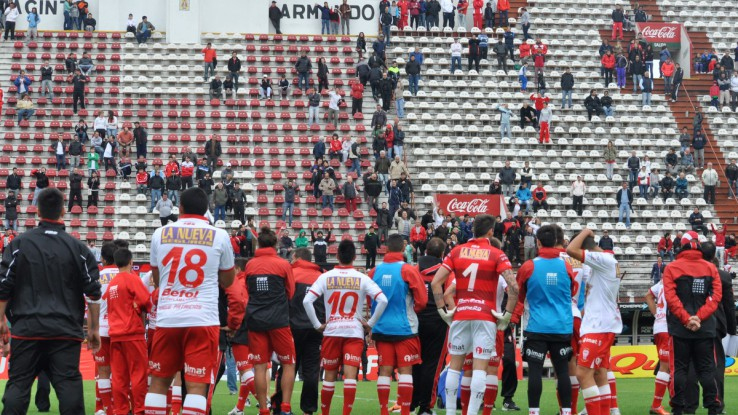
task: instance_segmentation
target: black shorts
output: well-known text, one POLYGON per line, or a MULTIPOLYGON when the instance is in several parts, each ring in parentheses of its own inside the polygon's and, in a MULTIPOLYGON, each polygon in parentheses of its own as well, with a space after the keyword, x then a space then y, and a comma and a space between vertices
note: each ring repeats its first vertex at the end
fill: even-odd
POLYGON ((571 335, 558 335, 524 332, 522 355, 523 360, 527 362, 534 362, 543 363, 548 353, 552 362, 562 360, 567 361, 571 358, 573 351, 571 344, 571 335))

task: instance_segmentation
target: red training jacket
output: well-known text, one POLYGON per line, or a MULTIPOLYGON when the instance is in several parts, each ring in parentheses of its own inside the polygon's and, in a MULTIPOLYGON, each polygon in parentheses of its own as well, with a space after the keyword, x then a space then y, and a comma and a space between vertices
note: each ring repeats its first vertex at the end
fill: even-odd
POLYGON ((145 330, 141 314, 149 311, 152 307, 149 291, 143 283, 138 275, 128 272, 123 272, 116 275, 110 283, 102 299, 107 301, 108 309, 109 335, 112 342, 125 341, 144 340, 145 330))

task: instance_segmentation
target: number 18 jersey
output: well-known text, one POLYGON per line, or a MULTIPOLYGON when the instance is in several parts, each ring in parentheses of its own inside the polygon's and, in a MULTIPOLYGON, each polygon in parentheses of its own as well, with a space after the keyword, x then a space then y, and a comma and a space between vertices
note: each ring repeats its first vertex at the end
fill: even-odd
POLYGON ((454 274, 456 285, 456 310, 454 316, 454 321, 465 320, 475 320, 494 321, 491 311, 497 309, 497 298, 498 282, 501 274, 512 267, 506 255, 500 250, 492 246, 487 238, 477 238, 454 248, 444 260, 442 266, 454 274))
POLYGON ((156 327, 186 327, 219 326, 218 303, 218 272, 231 270, 234 265, 233 251, 227 231, 213 227, 204 217, 192 215, 181 215, 178 221, 157 229, 152 236, 150 266, 159 270, 159 296, 156 327))
POLYGON ((373 300, 382 293, 381 288, 368 276, 352 268, 343 268, 338 266, 320 276, 308 291, 317 297, 324 296, 326 312, 326 327, 323 335, 330 337, 363 338, 364 334, 363 327, 359 319, 364 311, 365 300, 368 295, 373 300))

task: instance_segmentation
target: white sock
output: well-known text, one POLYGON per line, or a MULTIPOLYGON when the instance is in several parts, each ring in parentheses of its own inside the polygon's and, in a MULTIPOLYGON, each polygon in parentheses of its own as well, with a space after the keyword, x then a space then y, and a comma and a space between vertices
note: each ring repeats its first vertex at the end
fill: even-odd
POLYGON ((172 386, 172 396, 182 396, 182 387, 180 386, 172 386))
POLYGON ((588 388, 582 389, 581 390, 582 395, 586 402, 587 399, 596 397, 600 395, 600 391, 598 387, 596 385, 588 388))
POLYGON ((656 376, 656 379, 664 382, 667 383, 670 381, 670 373, 668 372, 663 372, 659 371, 656 376))
POLYGON ((540 411, 540 409, 538 408, 529 408, 529 415, 539 415, 540 411))
POLYGON ((100 392, 110 392, 111 390, 111 380, 109 379, 97 379, 97 385, 100 392))
POLYGON ((448 368, 445 381, 446 401, 446 415, 456 415, 456 403, 459 384, 460 378, 461 376, 460 371, 449 369, 448 368))
POLYGON ((145 398, 145 407, 148 408, 155 409, 166 410, 167 402, 167 396, 164 394, 157 394, 149 392, 145 398))
POLYGON ((248 370, 241 375, 241 383, 248 383, 249 381, 253 381, 254 377, 254 375, 253 370, 248 370))
POLYGON ((487 375, 485 370, 474 370, 471 379, 471 395, 467 411, 467 415, 477 415, 480 407, 483 402, 484 394, 486 390, 486 379, 487 375))
POLYGON ((561 415, 571 415, 571 408, 562 408, 561 411, 561 415))
POLYGON ((570 377, 570 381, 572 386, 576 385, 579 386, 579 382, 577 377, 575 376, 568 376, 570 377))
POLYGON ((182 413, 185 414, 199 415, 200 414, 204 415, 206 413, 207 405, 207 401, 206 397, 200 395, 192 394, 187 394, 184 400, 182 409, 182 413))
POLYGON ((606 384, 606 385, 598 387, 599 393, 599 395, 604 396, 610 397, 611 391, 609 384, 606 384))
POLYGON ((499 381, 498 376, 494 375, 487 375, 486 378, 486 386, 498 386, 499 381))

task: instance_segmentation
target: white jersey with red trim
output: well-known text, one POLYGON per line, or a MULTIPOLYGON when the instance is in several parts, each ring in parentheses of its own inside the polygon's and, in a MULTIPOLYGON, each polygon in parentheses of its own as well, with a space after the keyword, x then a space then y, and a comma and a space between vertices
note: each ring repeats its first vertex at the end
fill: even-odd
MULTIPOLYGON (((152 302, 152 306, 149 312, 147 313, 148 329, 153 330, 156 328, 156 308, 157 308, 155 299, 152 296, 151 300, 152 302)), ((155 285, 154 285, 151 272, 141 273, 140 276, 143 283, 147 288, 151 296, 156 289, 155 285)))
POLYGON ((663 287, 663 283, 660 281, 649 289, 656 301, 656 313, 654 316, 655 319, 653 327, 653 334, 664 333, 668 333, 666 314, 666 309, 667 309, 663 287))
POLYGON ((591 271, 589 267, 582 264, 582 262, 571 257, 563 250, 560 254, 560 258, 562 259, 571 266, 575 274, 575 282, 577 283, 576 290, 572 296, 572 313, 574 317, 581 318, 582 315, 579 306, 580 299, 583 299, 584 289, 584 283, 589 279, 589 275, 591 271))
POLYGON ((372 301, 383 293, 380 287, 368 276, 352 268, 343 268, 339 266, 321 275, 308 290, 317 297, 323 296, 326 310, 326 327, 323 335, 331 337, 364 338, 364 331, 361 318, 367 295, 372 301))
MULTIPOLYGON (((119 273, 119 269, 115 265, 103 266, 99 273, 99 280, 101 287, 101 298, 106 292, 109 284, 115 276, 119 273)), ((99 322, 99 332, 101 337, 109 337, 109 331, 108 312, 107 301, 100 301, 99 322)))
POLYGON ((156 319, 156 327, 189 327, 216 326, 220 324, 218 312, 218 272, 234 269, 234 259, 232 247, 227 232, 212 226, 203 216, 181 215, 178 221, 157 229, 152 237, 150 266, 159 270, 159 298, 156 319))
POLYGON ((622 320, 618 305, 618 293, 620 284, 618 263, 613 254, 603 252, 583 251, 584 259, 583 263, 591 268, 589 287, 586 302, 586 307, 580 330, 581 335, 593 333, 611 333, 620 334, 622 330, 622 320))

